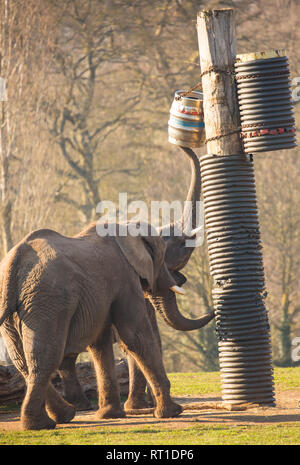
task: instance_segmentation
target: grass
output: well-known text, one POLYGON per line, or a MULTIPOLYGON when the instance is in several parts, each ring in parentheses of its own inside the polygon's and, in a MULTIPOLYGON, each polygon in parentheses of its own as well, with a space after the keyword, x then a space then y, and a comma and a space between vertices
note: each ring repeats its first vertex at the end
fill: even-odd
POLYGON ((171 396, 193 395, 198 396, 202 394, 210 394, 217 395, 221 394, 220 376, 219 372, 200 372, 196 373, 172 373, 168 374, 171 384, 171 396))
MULTIPOLYGON (((1 431, 1 415, 0 417, 0 445, 99 445, 233 445, 300 445, 300 422, 287 422, 279 421, 273 424, 249 424, 237 425, 221 423, 212 423, 208 424, 201 420, 201 416, 194 417, 190 427, 180 427, 180 423, 170 427, 170 423, 152 424, 131 424, 116 426, 75 428, 69 427, 47 431, 1 431)), ((220 395, 221 391, 219 372, 203 373, 169 373, 173 396, 191 395, 200 396, 204 394, 220 395)), ((300 397, 300 367, 294 368, 275 368, 275 387, 280 391, 298 388, 300 397)), ((222 413, 225 417, 231 413, 222 413)))
MULTIPOLYGON (((217 395, 221 395, 221 385, 219 372, 201 372, 197 373, 170 373, 168 376, 171 382, 171 393, 173 396, 192 395, 210 394, 217 395)), ((274 371, 274 381, 276 388, 280 391, 299 388, 299 397, 300 395, 300 366, 298 367, 288 367, 286 368, 276 367, 274 371)))
POLYGON ((60 430, 33 432, 15 432, 7 433, 0 438, 0 445, 21 445, 25 444, 44 445, 158 445, 272 445, 300 445, 300 425, 295 423, 287 425, 278 424, 274 425, 247 426, 201 425, 201 424, 186 428, 175 429, 152 426, 126 427, 125 432, 123 427, 113 428, 95 428, 91 430, 80 428, 73 430, 60 430))
POLYGON ((296 367, 282 368, 275 368, 274 379, 275 385, 278 390, 299 389, 300 392, 300 366, 296 367))

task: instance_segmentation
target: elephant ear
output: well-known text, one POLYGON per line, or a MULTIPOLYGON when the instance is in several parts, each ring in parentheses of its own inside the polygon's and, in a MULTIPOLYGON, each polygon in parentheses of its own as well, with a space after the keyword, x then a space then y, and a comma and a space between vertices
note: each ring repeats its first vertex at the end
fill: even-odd
MULTIPOLYGON (((161 242, 161 238, 158 237, 147 236, 144 228, 140 228, 140 233, 137 227, 133 228, 133 223, 129 224, 119 224, 117 234, 115 238, 118 245, 128 262, 134 269, 141 279, 146 281, 150 291, 154 290, 154 284, 160 268, 162 264, 165 250, 163 243, 157 244, 157 241, 161 242)), ((140 225, 140 223, 136 223, 135 226, 140 225)))

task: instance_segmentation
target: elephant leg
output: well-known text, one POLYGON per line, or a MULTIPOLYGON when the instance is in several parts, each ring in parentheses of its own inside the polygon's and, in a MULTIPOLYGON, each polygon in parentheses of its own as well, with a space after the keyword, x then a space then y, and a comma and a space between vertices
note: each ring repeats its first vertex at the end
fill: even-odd
MULTIPOLYGON (((161 355, 161 357, 163 357, 162 348, 162 344, 159 330, 155 310, 150 301, 147 298, 146 303, 147 312, 151 323, 151 324, 155 337, 158 343, 161 355)), ((149 407, 150 406, 155 406, 155 397, 153 393, 149 384, 147 384, 146 400, 149 407)))
POLYGON ((59 374, 62 380, 64 395, 63 393, 65 399, 76 407, 76 410, 88 410, 93 409, 89 400, 86 396, 79 382, 76 371, 76 361, 78 354, 69 357, 65 357, 59 369, 59 374))
POLYGON ((97 341, 88 347, 89 352, 92 354, 96 374, 98 390, 99 407, 96 414, 98 419, 107 418, 122 418, 126 416, 121 406, 119 388, 115 367, 115 363, 113 351, 111 326, 110 326, 99 336, 97 341))
MULTIPOLYGON (((145 377, 133 358, 130 356, 128 356, 129 378, 129 393, 128 398, 124 405, 125 410, 138 409, 146 408, 155 406, 155 398, 152 393, 151 388, 147 382, 145 377)), ((147 313, 154 333, 159 345, 161 353, 162 355, 162 347, 161 340, 156 317, 155 310, 147 298, 145 301, 146 303, 147 313)))
POLYGON ((39 399, 39 401, 35 400, 30 404, 31 392, 35 398, 35 384, 33 375, 29 376, 29 372, 26 361, 22 341, 18 332, 15 326, 16 322, 19 327, 19 321, 15 322, 14 321, 13 317, 9 317, 5 322, 2 329, 2 335, 4 338, 11 359, 18 370, 23 376, 26 383, 26 393, 22 404, 21 415, 21 421, 23 429, 42 429, 38 426, 50 428, 55 428, 55 423, 48 416, 42 405, 46 403, 44 398, 39 399), (42 410, 42 412, 37 419, 34 411, 36 407, 38 411, 42 410), (32 416, 35 418, 34 425, 31 420, 32 416))
POLYGON ((147 383, 146 379, 144 375, 136 363, 135 359, 129 355, 127 357, 129 372, 129 391, 128 398, 124 405, 125 410, 138 409, 147 408, 148 406, 145 396, 145 392, 147 383))
POLYGON ((57 423, 68 423, 74 418, 76 411, 75 407, 64 400, 54 387, 50 380, 51 374, 39 371, 39 373, 35 373, 31 372, 26 378, 26 384, 27 388, 21 411, 21 422, 23 429, 54 429, 57 423))
POLYGON ((134 311, 130 310, 133 306, 131 299, 127 304, 125 299, 118 303, 119 308, 115 308, 114 315, 115 317, 114 322, 120 337, 121 342, 125 351, 134 358, 150 385, 156 401, 156 406, 154 414, 157 418, 172 417, 179 415, 182 411, 182 407, 171 400, 170 393, 170 383, 167 377, 162 360, 161 351, 158 341, 153 331, 149 318, 147 314, 145 302, 140 300, 134 304, 134 311))
POLYGON ((51 429, 55 427, 56 421, 65 422, 69 421, 75 414, 75 408, 63 400, 51 383, 51 376, 59 368, 63 355, 65 339, 65 333, 62 321, 59 332, 55 326, 54 328, 49 324, 49 320, 45 318, 38 321, 38 329, 32 338, 32 330, 31 325, 34 325, 28 317, 34 314, 34 310, 33 312, 28 316, 27 321, 22 323, 22 337, 24 352, 28 369, 28 374, 26 378, 27 391, 21 409, 21 424, 24 429, 51 429))
POLYGON ((26 430, 29 429, 37 430, 44 429, 52 429, 56 427, 56 422, 48 416, 45 408, 46 402, 46 393, 50 379, 51 373, 42 371, 38 373, 31 371, 26 378, 26 394, 22 404, 21 413, 21 422, 22 428, 26 430))
POLYGON ((52 419, 58 424, 63 423, 69 423, 74 417, 76 412, 76 408, 71 404, 66 401, 62 397, 52 384, 53 383, 49 382, 47 390, 46 401, 46 408, 47 412, 52 419))

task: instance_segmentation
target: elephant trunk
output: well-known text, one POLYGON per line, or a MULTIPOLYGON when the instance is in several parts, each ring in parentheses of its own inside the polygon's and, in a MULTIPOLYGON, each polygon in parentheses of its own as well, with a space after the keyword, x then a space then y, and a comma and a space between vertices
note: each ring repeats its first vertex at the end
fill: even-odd
POLYGON ((189 232, 189 231, 194 229, 198 227, 197 220, 197 203, 200 199, 201 189, 201 175, 199 159, 192 149, 185 147, 180 147, 186 154, 190 158, 191 172, 191 180, 181 221, 182 230, 185 232, 189 232), (188 231, 185 230, 188 229, 188 231))
POLYGON ((208 324, 215 316, 214 312, 210 312, 206 314, 200 318, 195 320, 186 318, 179 311, 175 295, 172 291, 169 291, 167 295, 161 296, 154 295, 150 295, 149 298, 152 304, 156 311, 160 313, 162 317, 168 325, 177 330, 184 331, 191 331, 202 328, 208 324))

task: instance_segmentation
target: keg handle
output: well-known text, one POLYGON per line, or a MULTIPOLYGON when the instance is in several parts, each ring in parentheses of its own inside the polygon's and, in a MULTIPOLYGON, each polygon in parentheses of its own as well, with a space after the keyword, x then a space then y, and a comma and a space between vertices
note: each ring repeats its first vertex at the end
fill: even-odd
MULTIPOLYGON (((235 74, 233 66, 228 66, 224 68, 220 68, 212 66, 210 66, 207 70, 203 71, 200 75, 200 79, 203 76, 212 72, 219 73, 230 74, 235 76, 235 74)), ((188 91, 184 92, 178 96, 175 97, 176 100, 180 100, 183 97, 189 94, 198 87, 202 89, 202 81, 199 81, 196 85, 189 89, 188 91)))
POLYGON ((180 95, 176 96, 175 95, 175 100, 179 100, 183 97, 187 96, 188 95, 197 88, 200 87, 202 88, 202 84, 203 83, 199 82, 198 83, 187 91, 181 93, 180 95))

